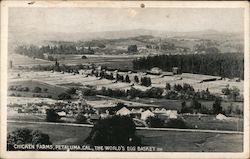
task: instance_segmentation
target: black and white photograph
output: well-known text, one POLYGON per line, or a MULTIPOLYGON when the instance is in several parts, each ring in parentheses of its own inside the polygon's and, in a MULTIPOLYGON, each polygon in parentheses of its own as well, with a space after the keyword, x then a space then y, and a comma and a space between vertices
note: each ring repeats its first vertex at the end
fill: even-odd
POLYGON ((117 152, 140 154, 151 153, 151 157, 161 153, 200 153, 237 154, 247 158, 248 146, 249 108, 249 84, 248 52, 249 39, 246 35, 249 29, 247 15, 249 6, 248 2, 225 2, 229 5, 202 3, 197 7, 194 2, 190 5, 183 5, 179 2, 170 3, 164 2, 80 2, 75 3, 55 1, 50 3, 35 1, 17 3, 11 2, 1 6, 5 22, 2 30, 1 45, 1 80, 1 129, 2 149, 6 154, 13 153, 44 152, 48 153, 61 152, 76 154, 97 153, 111 154, 117 152))

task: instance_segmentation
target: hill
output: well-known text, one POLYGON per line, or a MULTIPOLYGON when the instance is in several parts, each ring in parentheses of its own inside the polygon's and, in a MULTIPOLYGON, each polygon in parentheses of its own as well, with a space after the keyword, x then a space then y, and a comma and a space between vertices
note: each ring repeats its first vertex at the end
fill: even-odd
POLYGON ((11 96, 33 97, 42 97, 49 98, 58 99, 58 95, 63 94, 61 93, 66 93, 68 89, 69 88, 55 85, 53 85, 40 81, 36 80, 15 80, 17 81, 12 81, 8 83, 9 89, 8 94, 11 96))

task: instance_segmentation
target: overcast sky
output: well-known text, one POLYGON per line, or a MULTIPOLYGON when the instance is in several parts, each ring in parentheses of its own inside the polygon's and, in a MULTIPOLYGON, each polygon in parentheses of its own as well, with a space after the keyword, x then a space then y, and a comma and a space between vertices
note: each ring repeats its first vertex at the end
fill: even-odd
POLYGON ((12 30, 25 32, 31 29, 43 32, 64 32, 68 33, 79 32, 94 32, 118 30, 144 29, 174 31, 196 31, 212 29, 210 30, 233 32, 243 32, 243 25, 244 27, 243 19, 244 9, 179 9, 139 8, 124 9, 100 8, 11 8, 9 12, 9 29, 12 30))

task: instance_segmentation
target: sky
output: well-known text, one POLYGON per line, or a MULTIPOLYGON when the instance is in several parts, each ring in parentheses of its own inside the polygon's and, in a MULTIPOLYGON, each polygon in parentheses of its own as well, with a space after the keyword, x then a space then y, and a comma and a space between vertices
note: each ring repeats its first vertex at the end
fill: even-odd
POLYGON ((244 22, 244 9, 207 9, 171 8, 173 9, 165 8, 124 8, 120 9, 114 8, 11 8, 9 11, 9 29, 15 31, 25 32, 31 29, 36 31, 45 32, 56 32, 75 33, 79 32, 83 33, 88 32, 117 31, 121 30, 144 29, 166 31, 172 31, 183 32, 207 30, 213 30, 229 32, 243 32, 244 22))

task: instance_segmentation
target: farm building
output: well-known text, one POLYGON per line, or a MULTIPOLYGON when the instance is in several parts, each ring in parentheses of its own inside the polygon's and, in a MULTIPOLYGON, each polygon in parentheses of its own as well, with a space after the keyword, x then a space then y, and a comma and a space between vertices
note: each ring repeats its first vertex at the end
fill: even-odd
POLYGON ((156 115, 149 110, 147 110, 141 113, 141 118, 142 120, 146 120, 147 118, 151 116, 155 116, 156 115))
POLYGON ((180 68, 176 67, 174 67, 173 66, 172 71, 174 75, 179 74, 181 74, 182 73, 180 68))
POLYGON ((216 116, 216 119, 221 120, 226 120, 228 118, 226 116, 220 113, 216 116))
POLYGON ((67 114, 63 111, 56 113, 61 117, 65 117, 66 115, 67 114))
POLYGON ((148 74, 159 75, 163 72, 162 71, 161 69, 157 67, 153 67, 150 71, 147 72, 148 74))
POLYGON ((125 116, 126 115, 130 115, 131 113, 132 112, 125 107, 124 107, 122 108, 115 113, 118 115, 125 116))

